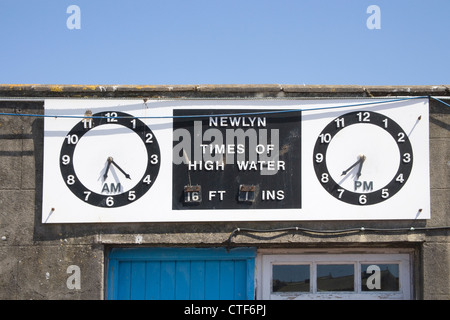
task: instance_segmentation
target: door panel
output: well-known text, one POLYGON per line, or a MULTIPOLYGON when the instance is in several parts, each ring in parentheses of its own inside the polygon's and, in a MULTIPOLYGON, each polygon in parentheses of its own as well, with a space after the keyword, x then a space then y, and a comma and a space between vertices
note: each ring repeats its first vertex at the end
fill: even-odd
POLYGON ((254 299, 254 261, 256 254, 256 250, 252 248, 238 248, 227 251, 223 248, 198 249, 166 248, 117 248, 111 250, 109 257, 107 292, 107 299, 134 300, 152 299, 159 300, 171 300, 180 299, 185 300, 254 299))

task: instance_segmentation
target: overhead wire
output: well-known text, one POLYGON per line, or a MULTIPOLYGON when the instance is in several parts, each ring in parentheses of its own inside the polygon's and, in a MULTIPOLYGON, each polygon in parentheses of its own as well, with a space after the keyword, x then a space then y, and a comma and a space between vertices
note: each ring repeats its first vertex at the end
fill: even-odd
MULTIPOLYGON (((304 108, 300 109, 296 108, 292 109, 286 109, 252 112, 243 112, 220 114, 214 114, 214 116, 239 116, 256 115, 277 114, 297 112, 301 112, 333 109, 355 107, 372 105, 377 104, 377 105, 404 101, 415 99, 431 98, 449 107, 450 105, 443 101, 432 96, 417 96, 415 97, 408 97, 384 100, 381 100, 360 103, 341 105, 336 105, 313 108, 304 108)), ((74 115, 43 114, 12 113, 1 112, 0 116, 20 116, 27 117, 50 118, 74 118, 87 119, 118 118, 159 119, 191 118, 211 117, 211 114, 189 115, 175 115, 153 116, 118 116, 114 117, 100 116, 74 115)))
POLYGON ((230 247, 232 239, 240 232, 255 233, 263 233, 286 232, 302 232, 311 234, 326 235, 339 235, 352 233, 373 232, 401 232, 405 233, 410 232, 422 232, 440 230, 450 230, 450 226, 419 227, 409 227, 385 228, 361 227, 357 228, 357 227, 342 229, 330 229, 326 230, 322 229, 313 229, 295 226, 296 227, 291 227, 268 229, 241 228, 239 227, 234 229, 230 234, 226 242, 230 247))

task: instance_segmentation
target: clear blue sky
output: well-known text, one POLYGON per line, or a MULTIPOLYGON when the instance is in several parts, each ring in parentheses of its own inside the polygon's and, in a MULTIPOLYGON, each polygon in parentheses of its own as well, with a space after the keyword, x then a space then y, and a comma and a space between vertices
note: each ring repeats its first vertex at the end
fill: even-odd
POLYGON ((107 0, 0 0, 0 83, 79 84, 255 84, 434 85, 450 83, 450 0, 225 0, 107 0), (380 7, 380 29, 369 29, 365 23, 372 14, 365 12, 371 4, 380 7), (66 22, 73 14, 65 12, 71 4, 80 7, 80 29, 69 29, 66 22))

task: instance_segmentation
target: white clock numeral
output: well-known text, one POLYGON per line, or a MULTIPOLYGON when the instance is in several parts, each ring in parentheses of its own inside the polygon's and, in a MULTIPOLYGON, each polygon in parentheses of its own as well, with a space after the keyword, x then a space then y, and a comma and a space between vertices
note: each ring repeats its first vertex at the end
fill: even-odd
POLYGON ((360 195, 359 199, 359 203, 362 204, 366 204, 367 202, 367 196, 363 194, 364 195, 360 195))
POLYGON ((401 143, 404 143, 405 142, 404 137, 405 139, 405 134, 403 132, 399 132, 401 133, 398 133, 398 137, 399 137, 397 141, 401 143))
POLYGON ((404 163, 409 163, 411 161, 411 157, 410 153, 404 153, 403 155, 403 159, 402 159, 404 163))
POLYGON ((381 197, 385 199, 389 197, 389 193, 388 191, 390 190, 386 189, 382 189, 382 192, 381 197))
POLYGON ((143 180, 142 182, 145 183, 150 184, 151 182, 151 180, 150 175, 147 175, 143 180))
POLYGON ((153 164, 157 164, 158 162, 158 156, 157 154, 153 154, 151 157, 150 163, 153 164))
POLYGON ((135 191, 133 190, 131 191, 129 191, 128 196, 128 200, 130 201, 134 201, 136 198, 135 191))
POLYGON ((331 134, 327 133, 323 133, 319 135, 319 137, 321 141, 321 143, 329 143, 331 140, 331 134))
POLYGON ((334 120, 336 122, 336 126, 337 128, 344 127, 344 118, 338 118, 334 120))
POLYGON ((110 207, 114 205, 114 197, 110 196, 111 197, 107 197, 106 200, 106 205, 110 207))
POLYGON ((70 162, 70 156, 66 155, 63 155, 62 158, 62 164, 64 165, 68 165, 70 162))
POLYGON ((384 119, 383 121, 384 125, 384 128, 388 128, 388 119, 384 119))
POLYGON ((153 137, 152 133, 146 133, 146 143, 153 143, 153 137))
POLYGON ((136 119, 134 119, 130 121, 132 124, 132 128, 135 129, 136 127, 136 119))
POLYGON ((91 129, 92 127, 92 118, 88 118, 90 119, 83 119, 82 122, 83 120, 83 125, 84 129, 91 129))
POLYGON ((67 184, 69 185, 73 185, 75 182, 75 177, 72 175, 68 175, 67 178, 67 184))
POLYGON ((358 112, 357 115, 358 117, 358 121, 366 122, 370 122, 370 113, 368 112, 358 112))
POLYGON ((329 181, 329 175, 327 173, 323 173, 321 177, 321 182, 324 183, 328 183, 329 181))
POLYGON ((397 176, 396 181, 402 183, 404 182, 403 173, 401 173, 397 176))
POLYGON ((322 153, 318 153, 315 155, 315 159, 317 163, 321 163, 323 160, 323 155, 322 153))
POLYGON ((109 112, 104 115, 107 117, 107 122, 117 122, 117 116, 118 116, 116 112, 109 112))
POLYGON ((85 196, 86 195, 84 200, 87 201, 88 201, 89 197, 90 196, 92 192, 90 191, 84 191, 85 196))
POLYGON ((344 192, 344 189, 337 189, 337 190, 339 193, 338 198, 341 199, 344 192))
POLYGON ((71 134, 73 135, 68 135, 66 136, 67 142, 69 145, 72 144, 76 144, 78 142, 79 138, 76 134, 71 134))

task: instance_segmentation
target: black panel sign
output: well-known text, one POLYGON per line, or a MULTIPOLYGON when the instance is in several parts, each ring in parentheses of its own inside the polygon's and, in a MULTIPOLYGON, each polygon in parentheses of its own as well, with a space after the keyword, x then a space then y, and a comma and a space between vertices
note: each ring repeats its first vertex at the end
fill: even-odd
POLYGON ((173 181, 172 208, 176 210, 205 209, 278 209, 301 208, 301 111, 281 112, 275 110, 233 109, 197 110, 174 110, 173 133, 173 181))

